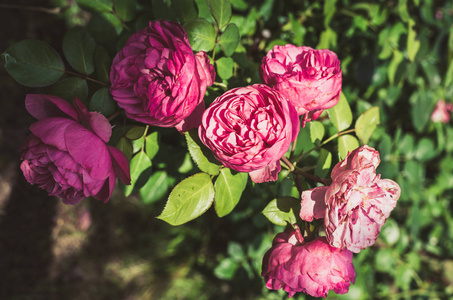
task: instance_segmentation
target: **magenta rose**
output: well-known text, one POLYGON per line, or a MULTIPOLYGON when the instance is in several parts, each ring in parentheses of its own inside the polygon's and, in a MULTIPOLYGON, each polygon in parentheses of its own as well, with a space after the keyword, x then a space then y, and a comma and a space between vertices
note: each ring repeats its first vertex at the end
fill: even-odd
POLYGON ((350 153, 347 157, 333 168, 332 175, 332 184, 327 187, 319 187, 303 192, 302 196, 300 217, 304 220, 310 221, 314 218, 323 218, 327 237, 330 245, 337 248, 346 249, 356 253, 374 244, 381 229, 391 212, 395 207, 400 195, 400 186, 395 182, 388 179, 381 179, 379 174, 376 174, 376 169, 380 161, 378 152, 369 146, 365 145, 350 153))
POLYGON ((87 197, 91 196, 104 202, 108 201, 114 188, 117 175, 124 184, 130 184, 130 177, 129 164, 124 154, 116 148, 105 144, 110 140, 112 130, 108 120, 102 115, 96 112, 89 112, 81 102, 76 98, 73 106, 63 99, 55 96, 34 94, 26 96, 25 104, 28 112, 39 120, 30 126, 31 134, 22 149, 22 160, 21 169, 27 181, 31 184, 36 184, 41 188, 47 191, 50 196, 55 196, 62 199, 65 204, 75 204, 87 197))
POLYGON ((199 135, 201 140, 213 153, 215 157, 227 167, 242 172, 248 172, 254 182, 275 181, 281 168, 280 159, 288 149, 290 144, 298 134, 299 128, 299 119, 291 104, 283 99, 280 93, 262 84, 254 85, 230 90, 217 98, 203 114, 202 123, 199 129, 199 135))
POLYGON ((445 123, 445 124, 449 122, 451 117, 451 113, 453 109, 453 104, 449 103, 447 103, 442 99, 441 99, 437 102, 435 110, 432 112, 431 117, 432 122, 440 122, 445 123))
POLYGON ((260 68, 260 74, 264 83, 280 91, 295 107, 298 115, 306 114, 305 117, 308 121, 316 119, 321 113, 325 109, 331 108, 338 103, 341 90, 342 80, 342 72, 340 68, 340 62, 335 53, 327 49, 319 50, 304 46, 299 47, 289 44, 285 46, 274 46, 263 59, 260 68))
POLYGON ((353 253, 347 250, 343 250, 332 247, 327 242, 325 237, 321 237, 305 243, 301 237, 296 237, 296 230, 277 234, 274 239, 272 248, 266 253, 263 259, 262 272, 267 288, 277 290, 282 288, 289 293, 290 298, 297 292, 303 292, 314 297, 326 297, 329 291, 332 290, 336 293, 340 294, 344 294, 348 292, 350 284, 355 282, 355 278, 356 274, 352 262, 353 253))
POLYGON ((214 67, 210 64, 206 53, 200 52, 194 55, 184 28, 175 22, 159 21, 151 21, 148 27, 139 31, 130 37, 123 48, 115 57, 113 61, 110 74, 111 86, 110 91, 120 107, 125 110, 126 115, 130 118, 146 124, 164 127, 175 127, 181 131, 186 131, 199 125, 204 108, 204 97, 207 86, 211 86, 215 78, 214 67))

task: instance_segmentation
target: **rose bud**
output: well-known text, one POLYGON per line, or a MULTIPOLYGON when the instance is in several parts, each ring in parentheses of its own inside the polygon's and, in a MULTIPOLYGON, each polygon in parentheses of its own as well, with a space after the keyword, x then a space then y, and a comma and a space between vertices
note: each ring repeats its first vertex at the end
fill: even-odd
POLYGON ((290 103, 284 100, 279 92, 261 84, 254 85, 230 90, 215 99, 213 103, 207 108, 202 117, 202 123, 199 129, 199 135, 201 140, 213 153, 215 157, 227 167, 240 172, 248 172, 254 182, 275 181, 281 168, 280 159, 288 149, 290 144, 296 137, 300 128, 298 116, 290 103))
POLYGON ((356 253, 374 244, 381 229, 391 212, 395 207, 400 195, 400 186, 395 182, 388 179, 381 179, 379 174, 376 174, 376 169, 380 161, 378 151, 366 145, 353 151, 342 161, 333 168, 332 175, 332 184, 327 187, 319 187, 303 192, 302 195, 300 216, 303 220, 310 221, 314 218, 324 218, 324 222, 327 239, 330 245, 337 248, 346 249, 356 253))
POLYGON ((297 292, 303 292, 314 297, 326 297, 329 291, 332 290, 336 293, 340 294, 344 294, 348 292, 350 284, 355 282, 355 278, 356 274, 352 262, 353 253, 347 250, 343 250, 332 247, 327 242, 325 237, 317 238, 311 241, 307 242, 302 239, 297 237, 297 229, 292 231, 277 234, 274 239, 272 248, 268 250, 263 259, 262 272, 267 288, 277 290, 282 288, 289 293, 290 298, 297 292))
POLYGON ((448 104, 442 99, 437 102, 435 110, 432 112, 431 117, 432 122, 437 122, 448 123, 451 117, 451 112, 453 109, 453 104, 449 103, 448 104))
POLYGON ((74 103, 75 108, 63 99, 55 96, 37 95, 27 95, 25 102, 27 111, 38 120, 30 126, 31 134, 22 149, 22 160, 21 169, 27 181, 31 184, 36 184, 41 188, 47 191, 50 196, 55 196, 62 199, 65 204, 76 204, 85 198, 91 196, 104 202, 108 201, 112 193, 117 175, 124 184, 130 184, 130 175, 129 164, 124 154, 116 148, 105 144, 110 140, 112 130, 108 120, 102 115, 96 112, 89 112, 76 97, 74 103))
POLYGON ((186 131, 199 126, 205 106, 203 100, 207 86, 211 86, 215 78, 214 67, 210 64, 206 53, 200 52, 194 55, 184 28, 175 22, 159 21, 151 21, 148 27, 139 31, 130 37, 123 48, 115 57, 113 61, 110 74, 111 86, 110 91, 120 107, 124 109, 127 117, 146 124, 164 127, 175 127, 180 131, 186 131))
POLYGON ((261 78, 263 82, 281 92, 295 107, 298 115, 305 115, 304 122, 314 120, 319 117, 323 110, 330 108, 338 103, 341 90, 342 80, 342 72, 340 68, 340 62, 335 53, 327 49, 319 50, 304 46, 299 47, 289 44, 285 46, 274 46, 263 59, 261 64, 260 71, 261 78))

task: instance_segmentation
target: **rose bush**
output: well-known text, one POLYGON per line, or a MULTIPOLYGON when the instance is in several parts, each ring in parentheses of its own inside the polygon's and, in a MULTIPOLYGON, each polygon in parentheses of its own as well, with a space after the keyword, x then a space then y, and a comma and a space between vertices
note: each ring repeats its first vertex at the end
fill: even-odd
POLYGON ((212 85, 215 77, 214 67, 210 64, 206 53, 200 52, 194 55, 184 28, 175 22, 159 21, 150 21, 149 27, 139 31, 130 37, 123 48, 115 57, 113 61, 110 74, 111 86, 110 91, 120 107, 125 110, 126 115, 130 118, 146 124, 164 127, 175 127, 181 131, 186 131, 199 125, 201 116, 204 110, 204 97, 207 86, 212 85))
POLYGON ((327 49, 319 50, 304 46, 300 47, 289 44, 285 46, 274 46, 261 61, 260 74, 263 82, 281 92, 294 106, 299 115, 305 114, 305 121, 315 120, 321 114, 324 109, 330 108, 338 103, 342 84, 342 72, 340 68, 340 62, 335 53, 327 49))
POLYGON ((27 111, 38 120, 29 127, 32 133, 22 148, 21 162, 21 169, 27 181, 31 184, 36 184, 41 188, 47 191, 50 196, 55 196, 62 199, 65 204, 76 204, 85 198, 91 196, 104 202, 109 200, 118 177, 126 184, 130 184, 130 177, 129 164, 124 154, 116 148, 105 144, 109 141, 112 132, 110 124, 104 116, 96 112, 89 112, 82 103, 76 98, 73 107, 65 100, 55 96, 34 94, 27 96, 25 102, 27 111))
POLYGON ((315 297, 326 297, 330 289, 339 294, 347 293, 349 288, 350 284, 355 282, 355 271, 352 262, 353 253, 347 250, 341 250, 330 246, 327 242, 325 237, 321 237, 305 243, 299 232, 299 238, 297 234, 298 229, 291 231, 277 234, 274 239, 272 248, 266 253, 263 259, 262 274, 266 283, 266 288, 277 290, 282 288, 289 293, 290 298, 297 292, 303 292, 315 297))
POLYGON ((202 119, 202 123, 199 129, 199 135, 201 140, 213 153, 215 157, 227 167, 242 172, 249 172, 250 176, 254 182, 275 181, 281 168, 280 159, 288 149, 290 144, 298 134, 300 125, 298 117, 293 107, 289 102, 284 100, 280 93, 261 83, 250 86, 232 89, 216 99, 204 113, 202 119))
POLYGON ((395 207, 401 191, 397 183, 388 179, 381 179, 379 174, 376 174, 376 169, 380 161, 378 152, 369 146, 365 145, 351 152, 346 158, 335 166, 332 171, 332 184, 328 187, 318 187, 302 193, 300 217, 304 220, 311 221, 313 217, 318 218, 325 217, 324 222, 328 243, 336 248, 347 249, 356 253, 374 244, 381 229, 391 212, 395 207))

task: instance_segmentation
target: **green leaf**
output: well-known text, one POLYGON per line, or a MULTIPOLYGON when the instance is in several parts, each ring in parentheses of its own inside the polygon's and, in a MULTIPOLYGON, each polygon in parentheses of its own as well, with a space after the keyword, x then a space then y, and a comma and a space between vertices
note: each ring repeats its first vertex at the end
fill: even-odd
POLYGON ((91 98, 89 108, 90 106, 90 110, 99 112, 108 117, 109 116, 113 114, 116 110, 117 109, 116 104, 111 95, 108 88, 101 88, 95 92, 91 98))
POLYGON ((61 97, 67 100, 72 103, 75 97, 76 97, 80 100, 85 103, 87 99, 88 93, 88 86, 86 80, 79 77, 70 77, 59 81, 53 85, 50 89, 50 94, 61 97))
POLYGON ((397 50, 394 50, 392 59, 389 64, 388 66, 387 73, 390 84, 393 85, 395 80, 395 76, 398 68, 400 64, 403 60, 404 58, 404 54, 401 52, 397 50))
POLYGON ((197 131, 190 131, 185 133, 185 135, 189 152, 192 158, 197 165, 200 170, 207 173, 211 175, 218 175, 220 171, 219 170, 220 165, 213 163, 214 159, 210 150, 205 147, 200 140, 197 134, 197 131))
POLYGON ((214 199, 214 187, 212 183, 210 175, 205 173, 198 173, 181 181, 171 192, 163 212, 157 218, 162 220, 174 226, 183 224, 196 218, 203 214, 211 206, 214 199))
POLYGON ((169 186, 168 182, 169 180, 167 172, 163 171, 157 171, 152 173, 146 184, 141 188, 139 192, 142 199, 143 203, 147 204, 152 203, 164 197, 167 192, 169 186))
POLYGON ((332 161, 332 154, 328 151, 327 150, 322 148, 320 151, 319 157, 317 161, 315 172, 315 175, 321 177, 321 178, 325 177, 328 173, 330 169, 332 161))
POLYGON ((207 0, 208 6, 211 13, 219 29, 221 29, 226 26, 229 22, 231 18, 232 11, 231 10, 231 5, 229 1, 227 0, 207 0))
POLYGON ((324 27, 329 27, 330 22, 335 13, 336 9, 336 4, 337 0, 326 0, 324 4, 324 27))
POLYGON ((228 244, 227 252, 230 257, 234 260, 238 262, 240 262, 244 260, 244 258, 246 258, 242 245, 236 242, 230 241, 228 244))
POLYGON ((322 140, 324 136, 325 131, 324 127, 322 123, 318 121, 312 121, 307 124, 310 132, 310 138, 311 140, 314 145, 318 145, 322 140))
POLYGON ((327 110, 329 116, 332 123, 338 131, 339 132, 344 130, 348 128, 352 123, 352 113, 348 102, 344 94, 342 93, 341 92, 340 98, 338 104, 331 108, 327 110))
POLYGON ((126 197, 130 195, 132 192, 141 174, 147 169, 151 167, 151 161, 144 151, 140 151, 140 152, 133 156, 130 162, 130 166, 131 184, 125 187, 124 193, 126 197))
POLYGON ((23 40, 11 46, 2 54, 2 58, 6 71, 18 82, 23 85, 30 87, 42 87, 50 85, 56 82, 63 74, 65 70, 63 62, 59 55, 51 46, 44 42, 36 40, 23 40))
POLYGON ((134 0, 113 0, 114 9, 117 14, 123 21, 128 22, 134 19, 136 10, 136 1, 134 0))
POLYGON ((220 263, 214 270, 214 275, 218 278, 224 280, 229 280, 233 278, 237 269, 238 269, 239 265, 238 263, 231 258, 224 258, 220 263))
POLYGON ((409 20, 408 26, 407 47, 407 52, 409 60, 412 62, 414 61, 417 53, 420 47, 420 42, 417 38, 417 34, 415 30, 413 28, 415 24, 415 22, 412 18, 410 19, 409 20))
POLYGON ((170 1, 164 0, 152 0, 152 7, 154 18, 155 19, 172 20, 176 20, 176 15, 175 11, 171 5, 170 1))
POLYGON ((147 129, 143 126, 133 126, 127 131, 125 137, 131 140, 136 140, 142 138, 145 132, 145 129, 147 129))
POLYGON ((232 58, 228 57, 221 57, 220 59, 216 60, 217 73, 222 79, 227 80, 233 76, 233 74, 234 62, 232 58))
POLYGON ((158 132, 153 132, 146 137, 145 142, 145 150, 149 158, 152 160, 158 152, 159 151, 158 136, 158 132))
POLYGON ((205 20, 201 19, 197 19, 189 22, 184 26, 188 34, 189 40, 191 46, 194 51, 203 51, 207 52, 212 51, 216 43, 216 33, 214 28, 212 24, 205 20))
POLYGON ((121 137, 116 146, 116 148, 117 148, 123 152, 129 161, 131 160, 133 152, 133 147, 130 141, 124 137, 121 137))
POLYGON ((398 0, 398 11, 401 18, 404 22, 408 22, 410 18, 410 16, 408 12, 407 5, 407 0, 398 0))
POLYGON ((100 81, 106 83, 110 81, 109 77, 110 71, 111 62, 112 62, 109 55, 107 51, 104 47, 100 46, 97 46, 95 52, 94 56, 95 70, 96 78, 100 81))
POLYGON ((300 207, 300 200, 292 197, 279 197, 269 202, 269 203, 262 212, 270 222, 277 225, 286 226, 288 222, 290 224, 295 224, 297 221, 296 216, 296 212, 298 215, 298 207, 300 207))
POLYGON ((348 153, 354 150, 359 147, 359 143, 357 139, 354 136, 350 135, 343 135, 338 138, 338 149, 339 159, 342 160, 346 157, 348 153))
POLYGON ((181 23, 184 23, 198 18, 198 12, 197 8, 198 8, 194 0, 172 0, 172 1, 171 5, 181 23))
POLYGON ((62 48, 65 56, 71 66, 77 71, 83 74, 87 75, 91 74, 94 70, 94 55, 96 44, 94 40, 85 28, 79 27, 74 27, 68 31, 65 35, 63 39, 62 48))
POLYGON ((238 27, 234 24, 229 24, 222 35, 221 36, 219 43, 223 49, 224 52, 226 56, 230 56, 234 53, 236 49, 239 44, 240 38, 239 31, 238 27))
POLYGON ((119 34, 121 33, 123 29, 121 21, 118 17, 113 14, 109 13, 105 13, 101 14, 93 14, 89 21, 87 25, 89 31, 97 43, 102 44, 113 40, 118 38, 119 34))
POLYGON ((320 36, 318 45, 315 47, 318 49, 328 49, 334 47, 336 47, 337 41, 337 36, 336 32, 329 27, 322 32, 321 31, 321 36, 320 36))
POLYGON ((429 120, 432 103, 432 95, 427 92, 427 91, 423 89, 419 89, 410 96, 410 102, 412 106, 412 121, 413 125, 418 132, 422 132, 429 120))
POLYGON ((380 125, 380 113, 379 108, 380 107, 376 106, 371 108, 366 111, 361 115, 359 117, 356 122, 355 126, 356 132, 357 137, 361 140, 363 144, 367 144, 369 139, 376 128, 379 123, 380 125))
POLYGON ((218 216, 221 217, 228 215, 232 211, 239 201, 241 197, 243 191, 247 185, 248 175, 247 173, 236 172, 232 171, 236 174, 233 174, 229 168, 222 168, 218 177, 215 183, 215 209, 218 216))
POLYGON ((112 10, 112 0, 76 0, 77 4, 89 10, 97 12, 111 12, 112 10))

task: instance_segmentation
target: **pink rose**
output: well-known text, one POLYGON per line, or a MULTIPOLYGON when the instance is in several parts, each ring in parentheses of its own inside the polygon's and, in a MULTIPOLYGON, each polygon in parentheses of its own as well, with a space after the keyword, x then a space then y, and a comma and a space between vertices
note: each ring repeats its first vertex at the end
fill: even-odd
POLYGON ((298 134, 299 128, 299 119, 292 105, 283 99, 280 93, 262 84, 254 85, 230 90, 217 98, 203 114, 202 123, 199 129, 199 135, 202 142, 213 151, 215 157, 227 167, 242 172, 248 172, 254 182, 275 181, 281 168, 280 159, 288 149, 290 144, 298 134))
POLYGON ((174 22, 160 21, 151 21, 148 27, 139 31, 130 37, 124 47, 114 58, 111 69, 110 78, 112 84, 110 91, 120 107, 125 110, 126 115, 130 118, 146 124, 164 127, 175 127, 181 131, 186 131, 199 125, 201 120, 201 115, 204 110, 204 97, 207 86, 211 86, 215 78, 214 68, 209 62, 206 53, 200 52, 194 55, 188 40, 187 34, 182 26, 174 22), (194 112, 194 116, 190 115, 194 112))
POLYGON ((327 242, 325 237, 317 238, 309 242, 302 242, 296 236, 296 230, 290 232, 278 233, 274 239, 272 248, 266 253, 263 259, 262 274, 266 283, 266 288, 277 290, 282 288, 289 293, 290 298, 297 292, 303 292, 315 297, 326 297, 329 291, 332 290, 336 293, 341 294, 347 293, 351 283, 354 283, 356 274, 352 262, 353 253, 347 250, 341 250, 330 246, 327 242))
POLYGON ((340 68, 340 62, 335 53, 327 49, 317 50, 304 46, 299 47, 289 44, 285 46, 274 46, 263 59, 260 68, 260 74, 263 81, 268 85, 280 91, 295 107, 298 115, 306 114, 307 121, 316 119, 324 109, 330 108, 338 103, 341 90, 342 80, 342 72, 340 68))
POLYGON ((436 107, 432 114, 431 113, 431 118, 432 122, 437 122, 448 123, 451 117, 451 112, 453 109, 453 104, 449 103, 448 104, 442 99, 437 102, 436 107))
POLYGON ((21 169, 27 181, 31 184, 36 184, 53 196, 60 198, 67 204, 75 204, 87 197, 91 196, 104 202, 108 201, 112 193, 117 176, 126 184, 130 184, 129 164, 124 154, 116 148, 105 144, 110 140, 112 130, 108 120, 102 115, 96 112, 89 112, 77 98, 74 100, 75 108, 65 100, 55 96, 35 94, 37 95, 27 95, 25 102, 27 111, 38 120, 30 126, 31 134, 22 149, 22 160, 21 169))
POLYGON ((400 186, 395 182, 388 179, 381 179, 379 174, 376 174, 376 169, 380 161, 378 152, 369 146, 365 145, 350 153, 347 157, 333 168, 332 175, 332 184, 327 187, 319 187, 302 192, 301 209, 300 215, 303 220, 310 221, 314 218, 324 218, 324 222, 327 240, 331 246, 342 249, 347 249, 356 253, 374 244, 381 229, 391 212, 395 207, 400 195, 400 186))

